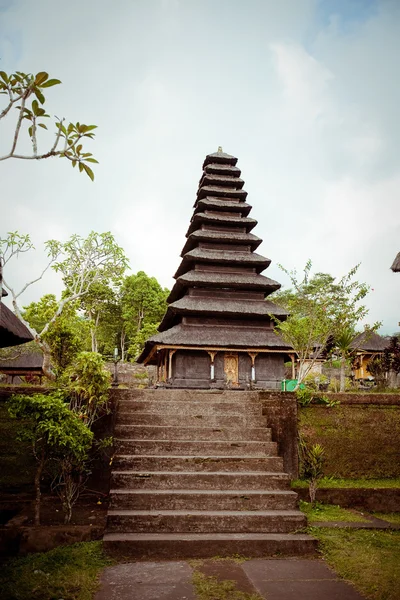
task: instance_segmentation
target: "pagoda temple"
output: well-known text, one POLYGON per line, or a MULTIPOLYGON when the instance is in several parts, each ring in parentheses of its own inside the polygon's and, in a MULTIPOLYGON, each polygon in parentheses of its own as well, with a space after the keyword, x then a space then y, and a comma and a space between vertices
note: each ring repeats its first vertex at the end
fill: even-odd
POLYGON ((294 362, 294 351, 275 333, 273 317, 283 320, 287 315, 286 311, 265 298, 280 287, 279 283, 261 274, 272 262, 254 251, 263 241, 251 232, 258 222, 249 216, 252 207, 246 202, 247 193, 243 188, 244 183, 235 157, 225 153, 219 148, 218 152, 207 156, 204 163, 193 214, 186 236, 186 242, 181 253, 182 261, 174 277, 176 281, 167 300, 168 308, 156 335, 147 340, 138 362, 157 365, 157 384, 170 387, 183 388, 279 389, 284 376, 284 362, 290 358, 294 362))

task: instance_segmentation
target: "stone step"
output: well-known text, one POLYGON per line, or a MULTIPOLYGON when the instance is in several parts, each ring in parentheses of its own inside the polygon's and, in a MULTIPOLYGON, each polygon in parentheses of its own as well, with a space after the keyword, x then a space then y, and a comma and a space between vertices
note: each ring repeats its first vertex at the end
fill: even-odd
POLYGON ((211 390, 189 389, 143 389, 141 390, 120 390, 118 395, 120 402, 153 401, 158 402, 181 402, 187 404, 194 402, 216 402, 220 403, 227 402, 237 402, 248 405, 252 403, 259 403, 259 393, 256 391, 232 390, 211 390))
POLYGON ((133 425, 124 425, 120 424, 115 426, 115 435, 119 438, 129 438, 155 440, 195 440, 196 442, 212 440, 233 440, 271 441, 271 431, 266 428, 239 428, 227 427, 223 428, 217 427, 193 427, 157 426, 133 425))
POLYGON ((159 472, 117 471, 113 471, 111 477, 111 488, 136 489, 190 489, 194 490, 201 489, 244 490, 251 489, 255 490, 268 489, 289 489, 290 480, 287 474, 271 472, 232 472, 228 473, 216 472, 201 473, 193 472, 159 472))
POLYGON ((124 412, 149 412, 154 414, 189 415, 229 414, 235 414, 241 416, 245 413, 247 415, 262 415, 262 408, 260 403, 244 404, 240 402, 204 402, 194 401, 189 403, 180 401, 144 400, 121 400, 119 403, 119 411, 124 412))
POLYGON ((181 455, 206 456, 210 455, 237 456, 246 455, 259 457, 263 455, 268 456, 277 456, 277 444, 273 442, 249 441, 244 440, 235 442, 224 440, 209 441, 169 440, 163 440, 157 441, 153 440, 121 439, 116 438, 114 441, 117 453, 122 454, 147 455, 181 455))
POLYGON ((128 455, 116 455, 113 460, 113 469, 118 470, 161 471, 193 471, 197 472, 216 471, 224 472, 235 471, 258 471, 283 472, 283 461, 281 457, 263 457, 241 456, 236 457, 228 456, 168 456, 156 455, 152 456, 128 455))
POLYGON ((144 533, 172 533, 176 532, 193 533, 291 533, 306 526, 306 516, 299 511, 235 511, 231 510, 227 511, 220 510, 216 511, 160 510, 155 511, 143 510, 109 510, 107 518, 107 529, 109 533, 115 532, 144 533))
POLYGON ((217 413, 209 414, 188 414, 184 415, 173 413, 169 414, 149 412, 139 412, 133 413, 128 411, 118 412, 117 424, 123 424, 155 426, 167 426, 184 427, 188 426, 215 427, 241 427, 248 428, 267 427, 267 418, 259 415, 246 415, 217 413))
POLYGON ((297 506, 297 494, 289 490, 274 490, 264 489, 255 491, 251 490, 186 490, 182 489, 170 490, 149 489, 145 490, 133 490, 111 489, 110 496, 112 509, 151 510, 268 510, 276 509, 281 510, 295 510, 297 506))
POLYGON ((106 533, 103 539, 105 551, 114 557, 130 559, 166 559, 170 560, 179 559, 222 557, 236 555, 253 557, 276 556, 300 556, 316 554, 317 541, 309 535, 303 534, 232 533, 171 533, 167 534, 145 533, 106 533))

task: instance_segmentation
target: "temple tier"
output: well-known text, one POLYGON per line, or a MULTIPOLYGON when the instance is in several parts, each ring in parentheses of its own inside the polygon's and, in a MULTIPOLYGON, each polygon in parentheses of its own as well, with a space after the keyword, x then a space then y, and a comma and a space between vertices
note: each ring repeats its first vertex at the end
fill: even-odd
POLYGON ((290 358, 294 362, 294 351, 276 334, 272 317, 286 319, 287 313, 265 297, 281 287, 279 283, 260 274, 269 266, 270 260, 254 252, 262 240, 251 232, 258 222, 248 216, 252 208, 247 202, 240 171, 236 166, 237 158, 219 151, 206 157, 194 207, 194 212, 186 236, 186 242, 181 254, 182 261, 175 275, 176 282, 168 298, 168 308, 159 328, 159 333, 148 340, 137 362, 157 365, 157 383, 168 387, 189 388, 280 389, 280 383, 284 377, 284 362, 290 358))

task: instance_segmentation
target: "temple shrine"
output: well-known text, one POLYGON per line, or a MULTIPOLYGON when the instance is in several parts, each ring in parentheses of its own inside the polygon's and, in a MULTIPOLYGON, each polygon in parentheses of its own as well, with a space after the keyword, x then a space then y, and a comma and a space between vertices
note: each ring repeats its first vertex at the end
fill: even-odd
POLYGON ((244 183, 235 157, 225 153, 219 148, 218 152, 206 156, 192 216, 181 255, 182 261, 174 277, 176 281, 168 298, 168 307, 157 334, 146 341, 145 347, 138 359, 140 363, 157 365, 157 384, 175 388, 279 389, 284 376, 284 361, 295 358, 293 349, 284 342, 274 330, 274 318, 285 319, 288 313, 265 297, 281 287, 279 283, 261 274, 272 262, 254 251, 263 241, 251 232, 258 222, 249 216, 252 207, 246 202, 247 193, 243 188, 244 183))

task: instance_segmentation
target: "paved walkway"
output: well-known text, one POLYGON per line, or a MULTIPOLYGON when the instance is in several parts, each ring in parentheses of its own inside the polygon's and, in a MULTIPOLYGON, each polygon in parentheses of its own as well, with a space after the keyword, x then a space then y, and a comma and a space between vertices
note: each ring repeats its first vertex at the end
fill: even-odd
MULTIPOLYGON (((341 580, 321 560, 297 559, 252 559, 242 563, 228 560, 215 560, 199 560, 195 568, 206 576, 213 576, 220 580, 233 580, 238 590, 249 593, 258 593, 262 598, 270 600, 365 600, 351 585, 341 580)), ((103 572, 100 589, 94 600, 198 600, 192 583, 193 569, 186 561, 172 562, 141 562, 121 564, 107 569, 103 572)))

